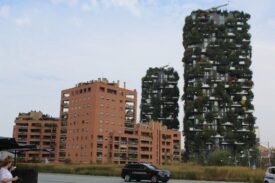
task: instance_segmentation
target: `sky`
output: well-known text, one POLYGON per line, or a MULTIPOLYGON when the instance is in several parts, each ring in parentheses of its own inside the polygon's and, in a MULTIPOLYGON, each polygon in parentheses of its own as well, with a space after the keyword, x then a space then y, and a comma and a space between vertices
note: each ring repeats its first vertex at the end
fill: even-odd
MULTIPOLYGON (((182 43, 182 30, 185 18, 194 10, 201 9, 206 9, 226 3, 224 0, 0 0, 0 132, 0 136, 12 136, 14 121, 19 112, 28 112, 32 110, 40 111, 55 117, 59 117, 60 97, 61 90, 73 87, 78 83, 104 77, 112 81, 126 82, 127 89, 137 89, 140 102, 141 80, 149 67, 160 67, 168 64, 176 69, 180 76, 179 86, 182 95, 183 81, 183 65, 181 61, 184 50, 182 43)), ((250 32, 252 36, 252 67, 254 84, 253 91, 255 96, 253 102, 255 107, 256 125, 260 127, 261 143, 265 145, 269 144, 275 147, 275 135, 274 131, 275 107, 273 106, 275 90, 275 63, 273 63, 275 51, 275 14, 273 10, 275 4, 274 0, 231 0, 228 6, 221 9, 245 11, 251 15, 249 22, 251 26, 250 32)), ((182 101, 178 101, 181 107, 179 117, 182 129, 183 114, 182 101)))

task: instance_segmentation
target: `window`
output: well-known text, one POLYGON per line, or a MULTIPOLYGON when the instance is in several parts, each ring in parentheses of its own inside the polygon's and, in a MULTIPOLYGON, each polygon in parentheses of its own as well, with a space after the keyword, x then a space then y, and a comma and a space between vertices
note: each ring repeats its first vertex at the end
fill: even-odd
POLYGON ((112 89, 107 89, 107 93, 116 95, 117 93, 117 91, 112 89))
POLYGON ((71 95, 68 93, 64 93, 63 96, 65 97, 69 97, 71 95))
POLYGON ((104 87, 100 87, 100 91, 103 92, 105 92, 105 88, 104 87))

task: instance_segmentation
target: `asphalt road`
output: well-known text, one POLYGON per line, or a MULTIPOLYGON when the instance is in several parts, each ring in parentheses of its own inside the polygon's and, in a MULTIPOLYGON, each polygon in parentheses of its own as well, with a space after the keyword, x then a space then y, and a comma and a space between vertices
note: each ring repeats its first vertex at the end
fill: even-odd
MULTIPOLYGON (((87 176, 77 175, 57 174, 53 174, 39 173, 38 182, 39 183, 122 183, 124 182, 122 178, 118 177, 112 177, 92 176, 87 176)), ((204 181, 198 181, 180 180, 171 180, 167 183, 216 183, 218 182, 204 181)), ((223 182, 219 182, 217 183, 221 183, 223 182)), ((145 182, 147 181, 142 181, 145 182)))

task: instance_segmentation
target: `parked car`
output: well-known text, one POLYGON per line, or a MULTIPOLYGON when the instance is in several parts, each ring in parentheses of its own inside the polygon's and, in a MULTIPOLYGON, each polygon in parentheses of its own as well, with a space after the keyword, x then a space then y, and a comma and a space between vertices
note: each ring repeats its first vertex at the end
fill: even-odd
POLYGON ((161 170, 156 167, 153 165, 145 163, 133 163, 129 164, 126 164, 122 170, 121 177, 126 181, 124 182, 129 182, 133 180, 139 181, 144 180, 151 180, 151 182, 156 183, 160 181, 164 182, 165 183, 166 181, 167 183, 170 178, 170 172, 166 170, 161 170))
POLYGON ((264 183, 275 183, 275 166, 267 168, 266 174, 264 179, 264 183))

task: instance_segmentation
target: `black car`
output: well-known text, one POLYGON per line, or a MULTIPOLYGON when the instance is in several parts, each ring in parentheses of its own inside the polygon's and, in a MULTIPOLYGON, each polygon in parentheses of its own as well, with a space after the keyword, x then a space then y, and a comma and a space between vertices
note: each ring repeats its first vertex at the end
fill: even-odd
POLYGON ((126 182, 130 182, 131 180, 135 180, 139 182, 141 180, 151 180, 151 182, 156 183, 160 181, 164 182, 168 182, 168 181, 170 178, 170 172, 166 170, 161 170, 154 166, 150 164, 142 163, 135 163, 131 164, 126 164, 124 168, 122 170, 121 176, 125 181, 126 182))

